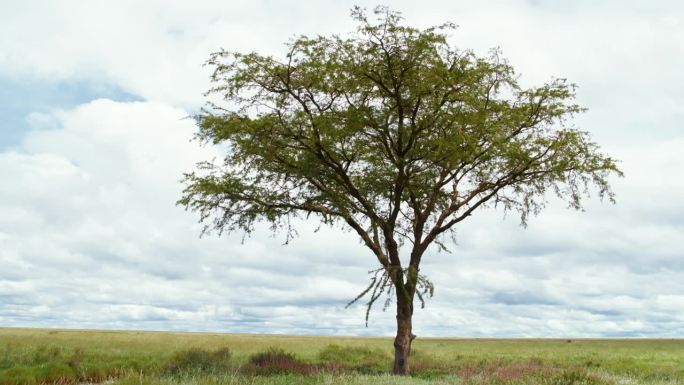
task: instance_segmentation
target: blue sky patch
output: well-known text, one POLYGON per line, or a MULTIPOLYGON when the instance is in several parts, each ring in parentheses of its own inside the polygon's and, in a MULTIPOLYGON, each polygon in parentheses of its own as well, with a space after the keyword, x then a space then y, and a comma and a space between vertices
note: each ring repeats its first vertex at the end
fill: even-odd
POLYGON ((104 98, 125 102, 142 100, 143 99, 112 86, 83 81, 61 81, 57 82, 43 81, 21 78, 11 78, 0 75, 0 128, 0 151, 14 146, 20 142, 22 137, 32 128, 27 120, 28 115, 34 112, 46 113, 54 109, 68 109, 95 99, 104 98))

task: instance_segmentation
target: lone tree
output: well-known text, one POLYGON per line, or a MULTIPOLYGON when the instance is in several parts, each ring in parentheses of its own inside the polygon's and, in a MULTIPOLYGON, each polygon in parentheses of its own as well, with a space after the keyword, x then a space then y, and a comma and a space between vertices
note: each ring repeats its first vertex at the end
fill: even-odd
POLYGON ((225 104, 211 104, 196 117, 200 141, 228 144, 223 164, 199 163, 199 170, 185 175, 186 188, 179 203, 200 214, 206 230, 253 232, 255 222, 265 221, 293 236, 292 218, 315 216, 326 225, 339 225, 355 231, 380 264, 367 288, 353 302, 367 295, 369 308, 384 293, 396 299, 397 334, 395 340, 394 374, 408 374, 411 345, 414 298, 432 294, 432 285, 420 272, 421 259, 431 244, 444 249, 443 239, 479 208, 493 206, 520 212, 523 225, 529 214, 539 213, 551 191, 577 210, 592 185, 601 197, 614 198, 607 180, 611 174, 621 175, 614 159, 600 152, 587 133, 569 126, 569 119, 584 109, 574 103, 574 86, 559 78, 537 88, 520 88, 513 68, 495 51, 485 58, 450 46, 445 33, 456 27, 449 23, 423 30, 401 25, 401 15, 382 6, 375 9, 376 20, 370 20, 358 6, 351 15, 360 24, 355 34, 344 36, 299 37, 287 43, 287 52, 281 60, 256 53, 245 54, 223 51, 213 53, 207 63, 214 68, 210 93, 222 96, 225 104))

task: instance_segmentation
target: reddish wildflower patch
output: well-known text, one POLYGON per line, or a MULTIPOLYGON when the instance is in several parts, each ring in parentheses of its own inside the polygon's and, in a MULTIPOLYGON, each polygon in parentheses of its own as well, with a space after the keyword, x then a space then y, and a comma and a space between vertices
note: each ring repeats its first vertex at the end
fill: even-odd
POLYGON ((488 361, 477 364, 467 364, 460 367, 456 370, 455 374, 467 381, 471 381, 476 379, 483 380, 486 384, 487 382, 500 383, 513 382, 535 377, 552 377, 559 369, 553 365, 545 364, 541 361, 532 359, 528 361, 514 361, 510 362, 504 361, 488 361))
POLYGON ((587 372, 585 368, 575 367, 560 367, 535 359, 525 361, 488 361, 477 364, 467 364, 462 366, 454 373, 462 379, 464 384, 543 384, 566 385, 581 385, 605 384, 599 378, 587 372))

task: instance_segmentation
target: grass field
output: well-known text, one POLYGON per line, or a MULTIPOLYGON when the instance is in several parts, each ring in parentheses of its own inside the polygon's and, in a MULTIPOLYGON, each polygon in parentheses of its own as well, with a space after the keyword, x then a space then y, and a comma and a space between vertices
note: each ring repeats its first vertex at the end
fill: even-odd
POLYGON ((537 384, 560 385, 583 384, 684 384, 684 340, 633 340, 435 339, 419 338, 414 343, 411 362, 412 376, 400 379, 390 375, 392 347, 391 338, 316 337, 195 333, 181 333, 31 329, 0 329, 0 384, 76 384, 99 383, 136 385, 145 384, 431 384, 537 384))

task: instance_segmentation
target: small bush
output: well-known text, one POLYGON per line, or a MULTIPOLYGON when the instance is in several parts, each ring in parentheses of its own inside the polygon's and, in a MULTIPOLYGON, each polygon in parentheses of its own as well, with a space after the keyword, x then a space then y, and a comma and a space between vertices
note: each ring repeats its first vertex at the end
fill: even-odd
POLYGON ((300 360, 293 354, 285 351, 279 348, 270 347, 267 351, 254 354, 249 359, 250 367, 255 374, 267 375, 278 374, 309 374, 315 372, 316 368, 300 360))
POLYGON ((192 372, 195 373, 214 373, 226 370, 230 368, 230 361, 231 353, 228 348, 223 348, 216 351, 208 351, 196 348, 186 350, 177 352, 172 356, 167 366, 167 371, 173 374, 192 372))

